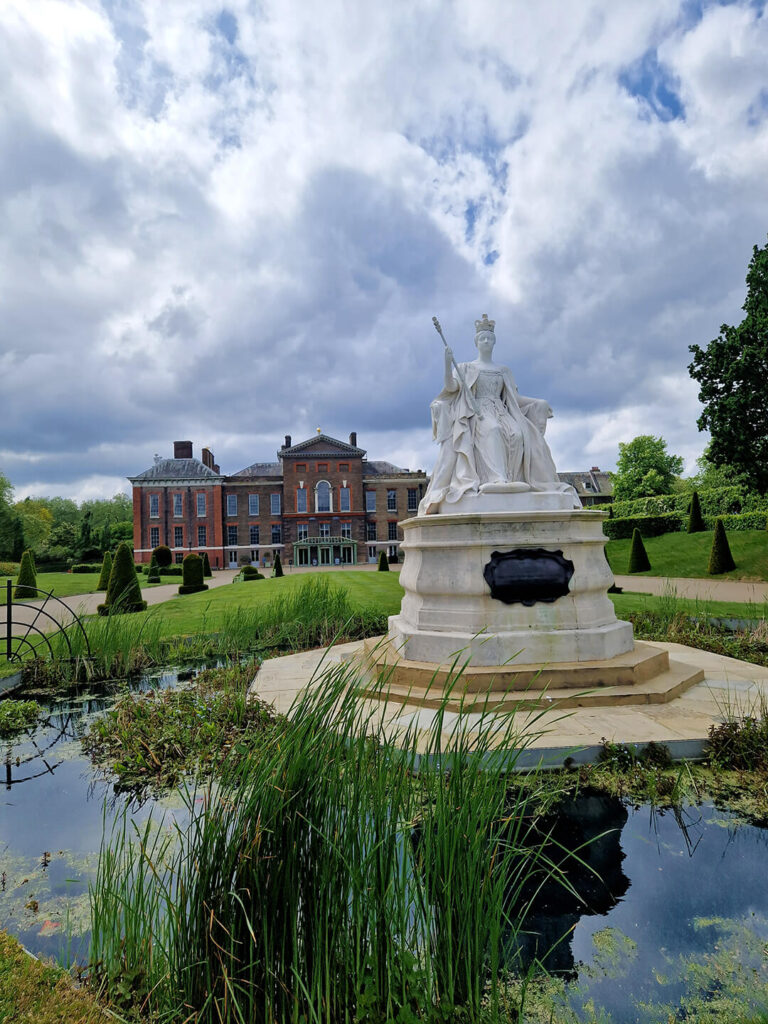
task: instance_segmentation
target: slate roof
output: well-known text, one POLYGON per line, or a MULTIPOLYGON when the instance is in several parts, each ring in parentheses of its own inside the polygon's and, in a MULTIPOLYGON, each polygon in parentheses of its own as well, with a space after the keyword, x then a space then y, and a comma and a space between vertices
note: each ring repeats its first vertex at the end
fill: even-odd
POLYGON ((407 473, 410 472, 387 461, 373 460, 371 461, 366 461, 363 466, 363 473, 367 476, 389 476, 407 473))
POLYGON ((613 496, 613 485, 609 473, 598 470, 590 470, 579 472, 561 472, 557 474, 560 481, 572 485, 579 496, 613 496))
POLYGON ((229 476, 234 477, 259 477, 263 476, 274 477, 282 477, 282 468, 280 462, 262 463, 257 462, 229 476))
POLYGON ((196 458, 184 459, 161 458, 155 461, 154 465, 140 474, 128 479, 133 483, 148 482, 162 480, 208 480, 213 481, 221 479, 221 475, 216 473, 196 458))

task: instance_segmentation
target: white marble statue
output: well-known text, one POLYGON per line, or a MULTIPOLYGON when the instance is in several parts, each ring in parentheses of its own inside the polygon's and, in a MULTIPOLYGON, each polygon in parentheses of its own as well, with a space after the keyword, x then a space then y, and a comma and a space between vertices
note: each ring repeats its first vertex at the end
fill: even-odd
MULTIPOLYGON (((558 480, 555 466, 544 435, 547 419, 553 415, 550 405, 544 400, 520 396, 510 368, 493 363, 492 357, 495 341, 495 322, 484 313, 481 320, 475 320, 477 358, 471 362, 457 364, 446 342, 444 388, 431 404, 433 432, 439 451, 428 488, 419 506, 419 515, 451 512, 451 505, 472 494, 539 491, 567 495, 576 509, 581 503, 574 489, 558 480)), ((442 331, 435 318, 435 325, 442 338, 442 331)))

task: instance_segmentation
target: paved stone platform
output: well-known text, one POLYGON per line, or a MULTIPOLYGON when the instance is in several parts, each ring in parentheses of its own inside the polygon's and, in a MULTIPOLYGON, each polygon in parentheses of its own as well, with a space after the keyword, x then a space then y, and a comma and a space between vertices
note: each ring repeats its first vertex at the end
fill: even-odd
MULTIPOLYGON (((667 744, 674 758, 701 758, 710 727, 733 716, 740 717, 759 707, 761 700, 768 702, 768 668, 676 644, 655 642, 654 646, 668 652, 671 658, 702 670, 705 678, 666 703, 536 710, 522 706, 515 714, 515 723, 523 739, 524 752, 517 760, 517 767, 560 766, 567 757, 577 764, 594 760, 604 740, 642 746, 651 741, 667 744)), ((324 667, 336 667, 362 654, 364 640, 265 661, 251 686, 250 693, 274 704, 278 712, 287 712, 299 693, 309 686, 317 686, 324 667)), ((361 697, 376 724, 382 725, 395 743, 398 731, 413 725, 427 733, 433 724, 437 710, 400 701, 385 702, 361 697)), ((444 711, 445 740, 458 712, 444 711)), ((470 728, 483 717, 478 711, 463 712, 470 728)))

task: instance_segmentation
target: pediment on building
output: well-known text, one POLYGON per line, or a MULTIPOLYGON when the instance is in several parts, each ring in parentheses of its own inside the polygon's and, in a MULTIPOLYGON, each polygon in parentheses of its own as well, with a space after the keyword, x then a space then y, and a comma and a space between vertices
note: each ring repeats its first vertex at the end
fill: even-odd
POLYGON ((322 458, 327 457, 331 458, 338 457, 354 457, 361 458, 365 456, 366 451, 360 448, 323 434, 318 434, 303 441, 288 447, 281 448, 278 453, 279 458, 304 457, 322 458))

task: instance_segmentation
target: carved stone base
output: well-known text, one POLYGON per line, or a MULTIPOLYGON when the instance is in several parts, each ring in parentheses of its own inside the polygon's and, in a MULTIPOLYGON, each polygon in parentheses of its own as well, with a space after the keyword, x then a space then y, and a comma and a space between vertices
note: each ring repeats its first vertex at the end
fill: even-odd
MULTIPOLYGON (((608 660, 633 650, 632 625, 618 620, 606 592, 614 579, 604 555, 603 512, 562 510, 419 516, 402 522, 404 563, 399 579, 405 590, 399 614, 389 619, 389 636, 394 650, 407 660, 447 666, 457 655, 475 666, 502 666, 509 662, 538 665, 608 660), (552 600, 553 580, 543 581, 537 601, 535 587, 530 587, 531 567, 519 602, 493 598, 488 579, 493 558, 520 551, 534 556, 538 550, 556 560, 572 563, 573 571, 564 594, 552 600)), ((509 497, 540 497, 534 493, 509 497)))

